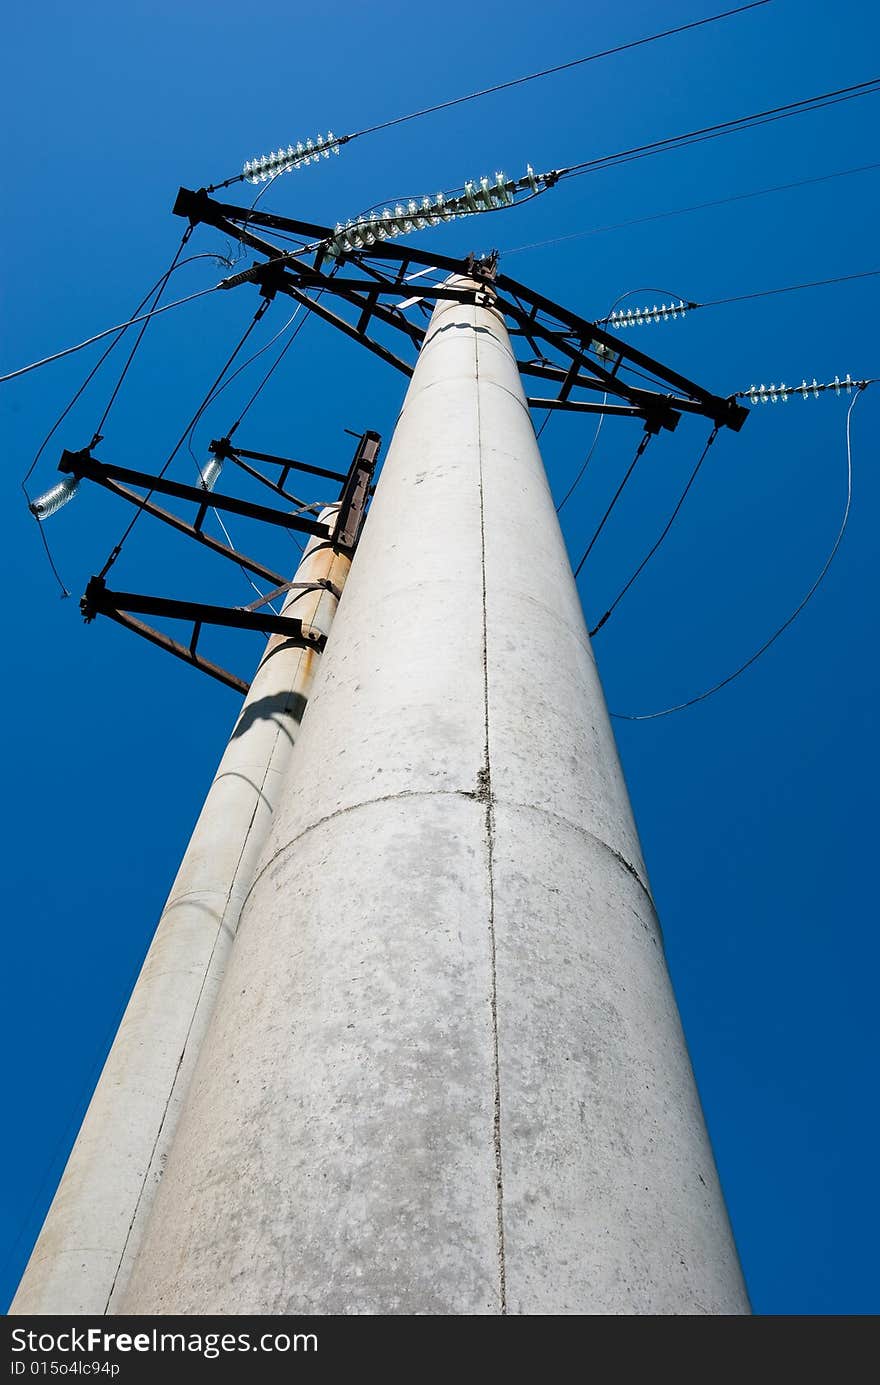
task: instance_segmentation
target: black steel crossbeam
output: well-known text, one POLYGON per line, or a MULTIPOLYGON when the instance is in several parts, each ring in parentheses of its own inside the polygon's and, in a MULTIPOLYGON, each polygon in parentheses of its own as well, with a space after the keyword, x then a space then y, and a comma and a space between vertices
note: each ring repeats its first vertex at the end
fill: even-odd
POLYGON ((94 474, 89 477, 118 497, 122 498, 201 544, 217 554, 235 562, 255 575, 276 586, 284 580, 280 575, 260 562, 221 542, 179 517, 105 476, 94 474))
MULTIPOLYGON (((279 465, 284 468, 296 470, 308 474, 344 483, 348 474, 303 463, 297 460, 245 449, 228 443, 228 455, 279 465)), ((220 451, 218 445, 212 441, 208 449, 213 452, 217 449, 216 456, 227 455, 220 451)), ((226 445, 227 440, 220 440, 221 444, 226 445)))
POLYGON ((194 191, 180 187, 172 213, 187 218, 194 223, 217 224, 217 217, 244 221, 248 224, 258 225, 304 237, 308 240, 325 240, 334 234, 332 228, 311 223, 296 221, 256 208, 250 209, 220 202, 210 197, 204 190, 194 191))
POLYGON ((538 410, 557 410, 624 417, 632 417, 644 419, 649 431, 657 431, 660 426, 672 431, 676 428, 680 417, 677 413, 671 417, 645 413, 643 409, 634 405, 614 405, 550 397, 528 397, 526 401, 529 407, 538 410))
MULTIPOLYGON (((678 411, 698 413, 738 432, 749 412, 734 400, 719 397, 596 325, 506 275, 493 273, 493 266, 426 253, 386 239, 362 251, 346 252, 333 268, 350 263, 372 277, 372 281, 323 273, 318 248, 314 267, 300 258, 306 251, 284 252, 249 229, 255 226, 324 242, 336 233, 329 228, 213 201, 204 191, 194 193, 181 188, 174 210, 177 214, 218 227, 276 263, 270 283, 264 266, 230 278, 230 286, 252 279, 263 283, 266 294, 281 289, 403 372, 411 375, 412 367, 366 334, 374 318, 405 333, 417 347, 424 335, 397 310, 381 304, 383 294, 399 292, 410 264, 484 279, 496 295, 497 309, 511 319, 537 356, 542 354, 537 343, 542 339, 567 359, 558 403, 575 406, 567 397, 573 388, 599 389, 626 401, 655 426, 675 427, 678 411), (302 292, 304 284, 332 293, 359 309, 358 323, 354 326, 302 292), (646 372, 674 392, 667 395, 632 387, 619 373, 628 367, 646 372), (398 271, 382 284, 376 264, 393 263, 398 271), (597 346, 616 361, 611 370, 595 359, 597 346), (586 372, 596 383, 583 380, 586 372)), ((429 300, 462 297, 469 302, 472 292, 434 284, 419 286, 419 296, 429 300)))
POLYGON ((78 476, 98 480, 106 479, 119 481, 193 502, 202 509, 207 508, 222 510, 324 538, 329 536, 328 527, 315 520, 291 514, 235 497, 176 482, 169 479, 99 461, 87 452, 73 453, 64 451, 58 470, 78 476))
MULTIPOLYGON (((631 390, 628 395, 639 404, 637 412, 644 417, 648 413, 665 413, 670 406, 677 413, 684 412, 705 416, 705 411, 698 402, 675 395, 665 395, 645 390, 631 390)), ((558 382, 564 381, 567 373, 564 369, 547 362, 519 362, 521 374, 558 382)), ((606 384, 602 381, 579 375, 574 379, 574 387, 604 393, 608 390, 606 384)), ((581 410, 581 402, 556 395, 554 402, 556 407, 581 410)), ((598 405, 593 411, 600 412, 604 406, 598 405)), ((609 405, 607 412, 614 412, 609 405)))
POLYGON ((179 643, 166 634, 120 611, 108 610, 103 613, 120 625, 141 636, 157 646, 243 695, 248 692, 249 684, 234 674, 205 658, 186 646, 179 643))
POLYGON ((320 653, 326 645, 326 636, 320 632, 305 629, 300 619, 261 610, 220 606, 130 592, 110 591, 100 577, 91 577, 81 602, 83 617, 89 621, 99 614, 135 613, 192 621, 198 626, 209 624, 232 628, 251 630, 268 634, 280 634, 320 653))
MULTIPOLYGON (((412 376, 413 366, 364 333, 360 333, 343 318, 332 312, 321 302, 301 291, 289 277, 285 277, 280 285, 282 290, 339 330, 365 347, 406 376, 412 376)), ((401 321, 393 321, 391 325, 400 328, 405 320, 402 314, 397 314, 401 321)), ((333 281, 327 278, 326 287, 333 291, 333 281)), ((410 332, 411 324, 406 324, 408 336, 410 332)))
MULTIPOLYGON (((241 222, 246 226, 260 226, 301 237, 309 241, 329 240, 336 234, 333 228, 288 218, 271 213, 217 201, 202 190, 197 192, 180 188, 173 210, 174 214, 186 217, 195 223, 202 222, 219 226, 220 221, 241 222)), ((393 241, 378 241, 367 250, 344 256, 358 262, 365 258, 371 258, 416 264, 424 268, 437 268, 452 274, 465 272, 466 266, 462 260, 442 255, 429 254, 409 244, 401 245, 393 241)))
POLYGON ((303 500, 284 489, 284 485, 287 475, 287 471, 282 471, 280 480, 276 481, 250 465, 234 452, 230 452, 229 459, 235 464, 246 474, 259 481, 275 493, 297 508, 304 511, 310 508, 303 500))
MULTIPOLYGON (((544 359, 525 361, 518 362, 520 374, 548 380, 553 382, 560 383, 564 382, 570 370, 544 359)), ((579 373, 573 379, 573 387, 601 393, 607 392, 606 384, 594 376, 589 376, 579 373)))
POLYGON ((651 358, 595 324, 584 319, 505 275, 498 275, 496 281, 498 289, 525 299, 552 318, 566 326, 575 336, 584 341, 598 342, 618 356, 626 363, 635 365, 674 387, 684 395, 704 406, 703 412, 715 421, 739 431, 749 411, 733 401, 713 394, 686 377, 651 358))
MULTIPOLYGON (((631 385, 587 355, 583 343, 591 343, 589 324, 584 324, 585 330, 581 336, 549 327, 534 318, 531 322, 531 332, 551 345, 569 361, 569 369, 563 373, 563 383, 570 378, 572 363, 578 371, 582 368, 589 370, 602 390, 626 399, 630 402, 637 402, 641 394, 647 400, 658 399, 663 402, 658 407, 667 410, 676 401, 655 395, 631 385), (570 338, 573 334, 579 345, 573 345, 570 338)), ((513 303, 501 300, 497 306, 521 323, 529 320, 525 310, 513 303)))

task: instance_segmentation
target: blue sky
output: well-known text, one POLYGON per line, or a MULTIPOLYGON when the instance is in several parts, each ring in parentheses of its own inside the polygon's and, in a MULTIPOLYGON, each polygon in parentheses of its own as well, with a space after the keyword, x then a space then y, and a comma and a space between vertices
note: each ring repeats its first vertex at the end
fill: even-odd
MULTIPOLYGON (((876 579, 878 389, 861 397, 853 415, 854 504, 849 529, 829 577, 801 619, 744 678, 696 708, 662 720, 616 726, 667 944, 670 965, 753 1303, 759 1313, 866 1313, 880 1310, 874 1250, 880 1229, 874 1188, 877 929, 872 878, 880 665, 869 629, 876 579)), ((713 12, 711 0, 523 4, 341 4, 311 16, 272 0, 253 13, 224 1, 44 4, 9 13, 3 79, 7 183, 2 369, 12 369, 122 319, 170 261, 182 227, 169 213, 177 189, 228 177, 245 159, 332 128, 337 134, 713 12)), ((105 622, 83 627, 75 600, 61 601, 17 485, 41 438, 97 356, 89 351, 1 387, 6 611, 6 847, 2 1024, 7 1138, 0 1151, 0 1298, 8 1302, 36 1236, 237 707, 236 695, 105 622)), ((878 170, 527 250, 518 247, 872 162, 880 97, 870 98, 578 179, 511 213, 422 233, 418 243, 453 254, 502 248, 502 269, 586 316, 602 316, 620 293, 652 285, 698 301, 877 268, 878 170)), ((262 204, 309 221, 336 221, 382 199, 458 186, 469 176, 557 167, 869 78, 880 38, 880 12, 858 0, 837 25, 817 0, 777 0, 755 12, 363 139, 329 163, 279 179, 262 204)), ((738 436, 721 435, 667 543, 595 642, 611 710, 652 712, 702 691, 748 657, 803 597, 833 541, 845 497, 844 398, 763 407, 738 436)), ((880 374, 875 334, 876 278, 714 309, 638 332, 637 345, 723 395, 762 382, 880 374)), ((343 427, 391 432, 404 380, 318 322, 310 322, 240 433, 242 444, 338 468, 351 457, 343 427)), ((256 307, 252 289, 239 289, 159 318, 113 411, 99 456, 148 471, 159 466, 256 307)), ((586 613, 593 624, 663 526, 709 431, 699 419, 654 443, 580 578, 586 613)), ((116 568, 118 586, 241 604, 250 592, 234 565, 211 562, 145 518, 116 568)), ((123 503, 86 488, 45 530, 75 598, 129 518, 123 503)), ((585 480, 562 514, 575 561, 632 456, 638 425, 608 422, 585 480)), ((581 418, 555 416, 541 438, 551 484, 563 495, 593 435, 581 418)), ((33 489, 53 484, 59 450, 87 444, 113 384, 105 371, 47 449, 33 489)), ((199 444, 223 431, 260 376, 257 364, 207 413, 199 444)), ((210 651, 247 675, 260 653, 256 636, 215 636, 210 651)), ((294 552, 242 525, 233 531, 240 545, 288 567, 294 552)), ((203 259, 174 276, 173 297, 213 283, 218 268, 203 259)), ((290 315, 279 301, 259 328, 258 346, 290 315)), ((215 232, 199 231, 192 251, 225 249, 215 232)), ((192 478, 186 456, 171 475, 192 478)))

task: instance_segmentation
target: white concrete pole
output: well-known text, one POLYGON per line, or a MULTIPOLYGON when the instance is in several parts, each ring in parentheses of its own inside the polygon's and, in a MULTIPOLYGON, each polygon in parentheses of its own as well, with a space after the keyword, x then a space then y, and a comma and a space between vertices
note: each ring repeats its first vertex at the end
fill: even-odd
MULTIPOLYGON (((164 1164, 198 1050, 238 924, 240 909, 285 784, 290 758, 321 655, 293 645, 285 636, 270 638, 201 813, 55 1197, 10 1310, 14 1314, 99 1314, 111 1311, 125 1283, 164 1164)), ((308 583, 327 578, 338 589, 344 586, 351 560, 314 537, 309 543, 294 580, 308 583)), ((338 602, 329 590, 301 593, 292 588, 282 609, 328 635, 338 602)), ((336 505, 322 512, 323 520, 335 520, 336 505)))
POLYGON ((506 329, 490 306, 439 305, 420 355, 292 763, 292 774, 243 910, 242 922, 120 1312, 388 1314, 711 1314, 748 1312, 748 1304, 663 955, 661 939, 593 656, 506 329))

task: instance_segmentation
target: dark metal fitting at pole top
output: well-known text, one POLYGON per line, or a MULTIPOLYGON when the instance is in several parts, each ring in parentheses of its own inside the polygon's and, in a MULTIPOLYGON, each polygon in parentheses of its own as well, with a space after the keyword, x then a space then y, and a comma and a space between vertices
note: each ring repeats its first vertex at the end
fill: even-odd
POLYGON ((479 281, 489 283, 494 282, 500 253, 496 250, 492 250, 487 256, 479 257, 472 252, 466 258, 466 271, 469 276, 479 281))
POLYGON ((58 466, 60 472, 73 475, 81 478, 82 468, 77 464, 84 460, 91 460, 90 446, 77 451, 63 450, 58 466))
POLYGON ((89 579, 84 593, 80 601, 80 609, 85 623, 91 623, 98 612, 98 603, 100 595, 106 588, 105 580, 98 576, 93 576, 89 579))

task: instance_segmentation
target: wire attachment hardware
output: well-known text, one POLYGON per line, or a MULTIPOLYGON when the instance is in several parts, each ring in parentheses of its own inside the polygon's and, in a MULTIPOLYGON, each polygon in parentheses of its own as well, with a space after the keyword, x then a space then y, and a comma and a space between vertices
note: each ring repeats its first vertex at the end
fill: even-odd
POLYGON ((332 259, 356 250, 363 250, 379 242, 461 217, 500 209, 514 205, 518 192, 525 192, 534 195, 554 185, 558 178, 558 173, 536 174, 528 164, 526 174, 518 180, 508 180, 502 172, 496 172, 494 180, 485 177, 465 183, 463 191, 457 195, 438 193, 433 201, 427 195, 419 202, 412 198, 405 204, 397 203, 393 210, 386 206, 379 215, 362 215, 355 219, 336 224, 334 231, 325 248, 326 255, 332 259))
POLYGON ((29 509, 38 521, 42 523, 68 503, 78 493, 80 482, 78 477, 67 477, 54 485, 40 496, 29 503, 29 509))
POLYGON ((740 392, 733 397, 747 399, 751 405, 781 402, 786 403, 792 395, 800 395, 805 401, 811 398, 818 398, 821 393, 833 390, 838 397, 844 391, 850 396, 854 389, 863 390, 871 381, 853 379, 849 372, 842 380, 837 374, 831 382, 818 383, 815 377, 808 383, 805 378, 798 387, 788 387, 784 383, 756 386, 752 385, 749 390, 740 392))
POLYGON ((662 321, 674 320, 685 315, 689 311, 702 305, 680 300, 676 302, 637 309, 629 309, 611 313, 610 317, 602 320, 616 330, 622 330, 635 325, 641 326, 662 321))
POLYGON ((263 183, 279 173, 292 171, 313 162, 317 163, 322 158, 329 159, 331 153, 338 156, 341 142, 329 130, 326 136, 318 135, 315 140, 309 139, 304 144, 300 141, 296 146, 290 145, 285 149, 281 148, 270 153, 246 162, 243 167, 242 177, 253 184, 263 183))

